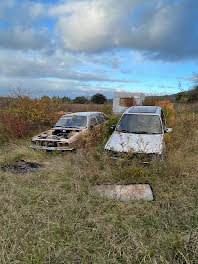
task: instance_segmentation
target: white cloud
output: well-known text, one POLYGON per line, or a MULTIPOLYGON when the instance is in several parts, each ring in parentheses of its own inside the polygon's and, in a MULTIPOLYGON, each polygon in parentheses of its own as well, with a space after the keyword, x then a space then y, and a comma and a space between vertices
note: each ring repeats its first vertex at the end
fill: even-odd
POLYGON ((115 91, 120 88, 110 86, 110 87, 99 84, 93 84, 85 82, 80 81, 62 80, 44 80, 36 79, 28 78, 30 79, 15 78, 9 79, 0 77, 0 87, 4 88, 0 90, 1 94, 10 95, 13 90, 16 91, 18 87, 23 94, 27 94, 37 96, 47 95, 52 96, 68 96, 73 98, 80 95, 90 96, 98 92, 103 93, 108 97, 112 98, 115 91))
POLYGON ((65 48, 75 51, 79 51, 94 52, 110 50, 114 48, 125 48, 140 51, 150 58, 155 59, 172 60, 189 59, 198 54, 198 37, 197 32, 198 24, 197 20, 198 0, 181 0, 176 2, 173 0, 152 0, 148 1, 144 0, 91 0, 81 1, 79 0, 74 2, 65 1, 65 4, 61 4, 51 8, 48 14, 54 16, 58 19, 56 29, 62 36, 63 43, 65 48))
POLYGON ((93 1, 78 1, 73 3, 71 2, 58 6, 54 9, 53 7, 48 13, 55 16, 58 17, 57 30, 60 31, 63 37, 63 41, 66 48, 78 51, 94 51, 107 49, 110 47, 119 46, 121 40, 122 34, 122 21, 124 16, 126 16, 131 8, 136 6, 138 1, 136 0, 122 0, 124 1, 116 0, 97 0, 93 1))
POLYGON ((25 26, 30 25, 31 22, 40 16, 44 16, 46 13, 46 9, 47 5, 45 3, 45 5, 41 3, 27 0, 1 0, 0 3, 0 19, 5 21, 9 24, 15 25, 21 25, 25 26))
POLYGON ((85 81, 114 82, 121 82, 125 83, 132 82, 139 82, 131 78, 131 79, 118 78, 110 76, 107 71, 101 71, 99 67, 98 70, 78 70, 78 67, 86 62, 81 63, 81 58, 77 58, 73 55, 68 53, 63 53, 60 49, 50 56, 45 54, 41 54, 36 56, 33 53, 27 54, 20 52, 7 51, 0 51, 0 72, 2 76, 13 77, 20 77, 25 79, 29 78, 33 78, 37 79, 42 78, 49 78, 71 80, 85 81))
POLYGON ((47 50, 53 47, 53 44, 48 33, 48 30, 45 28, 43 28, 38 31, 32 28, 24 28, 19 26, 15 26, 17 27, 4 29, 5 28, 0 28, 0 47, 2 48, 6 48, 16 50, 37 50, 41 51, 43 49, 47 50))
POLYGON ((182 0, 178 1, 172 0, 71 0, 55 1, 51 3, 31 0, 0 0, 0 72, 1 78, 0 89, 7 87, 4 83, 22 82, 24 87, 46 87, 50 90, 64 90, 76 92, 81 91, 87 92, 96 89, 106 89, 110 92, 111 87, 126 85, 127 88, 133 83, 137 82, 132 75, 142 71, 144 75, 157 72, 155 62, 153 68, 149 65, 144 68, 145 60, 151 64, 151 60, 157 59, 167 61, 194 59, 198 58, 198 24, 197 16, 198 0, 182 0), (128 50, 122 54, 121 49, 128 50))

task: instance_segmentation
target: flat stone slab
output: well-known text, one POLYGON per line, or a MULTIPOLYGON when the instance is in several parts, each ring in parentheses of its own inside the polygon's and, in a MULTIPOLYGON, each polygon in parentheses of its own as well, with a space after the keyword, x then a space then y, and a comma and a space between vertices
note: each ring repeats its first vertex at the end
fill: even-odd
POLYGON ((140 200, 152 201, 154 200, 154 196, 150 185, 148 184, 138 184, 134 183, 136 184, 110 184, 97 185, 92 187, 91 192, 94 195, 99 195, 99 196, 113 199, 122 200, 120 201, 140 200))

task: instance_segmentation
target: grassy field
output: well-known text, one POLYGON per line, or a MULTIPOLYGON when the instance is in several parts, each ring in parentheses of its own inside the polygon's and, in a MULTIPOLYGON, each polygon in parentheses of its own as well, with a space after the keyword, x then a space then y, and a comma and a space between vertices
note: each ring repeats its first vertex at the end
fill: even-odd
POLYGON ((60 104, 59 109, 64 111, 67 112, 78 112, 87 111, 99 111, 109 113, 111 110, 112 106, 107 104, 106 105, 102 104, 60 104))
POLYGON ((130 163, 124 160, 115 162, 110 161, 103 156, 103 149, 106 138, 104 132, 98 142, 92 142, 85 148, 81 148, 75 153, 58 154, 33 151, 28 148, 29 140, 20 140, 1 147, 0 152, 0 164, 3 165, 22 158, 43 163, 45 167, 36 172, 24 175, 20 174, 0 173, 0 263, 4 264, 13 263, 26 263, 30 264, 51 263, 95 263, 157 263, 198 263, 198 163, 198 113, 192 112, 190 108, 177 106, 175 120, 174 131, 167 139, 168 143, 166 160, 164 164, 153 164, 146 166, 130 163), (90 194, 90 187, 98 183, 128 183, 131 182, 149 182, 152 186, 155 196, 155 202, 123 202, 95 197, 90 194))

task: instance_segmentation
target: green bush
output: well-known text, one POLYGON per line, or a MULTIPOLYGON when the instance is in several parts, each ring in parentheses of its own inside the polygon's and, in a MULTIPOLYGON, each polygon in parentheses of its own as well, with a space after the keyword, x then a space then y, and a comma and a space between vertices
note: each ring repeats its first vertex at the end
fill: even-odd
POLYGON ((116 116, 112 116, 114 115, 110 116, 108 121, 105 125, 103 132, 101 136, 100 142, 102 146, 105 144, 113 132, 113 129, 112 131, 111 126, 114 126, 112 125, 116 126, 121 116, 120 115, 116 116))

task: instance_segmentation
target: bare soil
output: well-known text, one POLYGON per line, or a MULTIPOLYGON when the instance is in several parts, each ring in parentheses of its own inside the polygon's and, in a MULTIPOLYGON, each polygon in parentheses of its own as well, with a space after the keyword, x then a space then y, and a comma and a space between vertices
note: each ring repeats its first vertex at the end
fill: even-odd
POLYGON ((38 169, 42 167, 44 167, 44 165, 39 163, 26 161, 22 159, 21 160, 14 162, 10 164, 5 165, 0 167, 0 171, 1 169, 3 172, 20 173, 24 174, 32 172, 34 172, 38 169))

